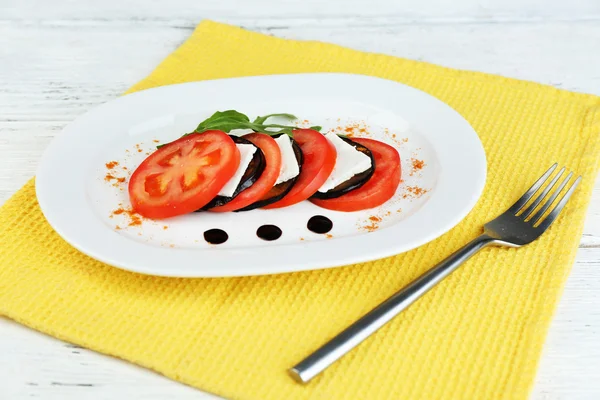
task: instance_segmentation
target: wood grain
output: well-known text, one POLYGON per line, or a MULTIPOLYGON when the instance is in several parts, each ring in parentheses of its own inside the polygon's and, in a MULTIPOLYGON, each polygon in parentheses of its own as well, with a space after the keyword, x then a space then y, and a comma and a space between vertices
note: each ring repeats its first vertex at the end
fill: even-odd
MULTIPOLYGON (((281 37, 327 41, 359 49, 437 63, 451 67, 488 72, 535 81, 570 90, 600 94, 600 3, 596 0, 549 1, 533 0, 466 0, 451 2, 443 0, 393 2, 388 0, 270 1, 242 2, 233 0, 196 2, 187 0, 153 1, 56 1, 4 0, 0 5, 0 204, 32 177, 43 150, 67 123, 88 110, 115 97, 149 73, 156 64, 186 39, 200 18, 210 18, 281 37)), ((207 395, 121 361, 58 341, 0 318, 0 398, 93 399, 135 398, 140 399, 208 399, 207 395)), ((600 399, 600 249, 600 180, 589 210, 577 260, 552 326, 532 398, 537 399, 600 399)))
POLYGON ((235 0, 206 0, 201 2, 185 0, 171 0, 167 2, 154 0, 131 0, 125 1, 109 0, 99 3, 88 1, 64 0, 51 2, 43 0, 5 0, 0 6, 0 16, 10 21, 21 20, 75 20, 80 19, 146 21, 190 19, 197 20, 208 16, 213 19, 262 19, 271 18, 277 21, 279 26, 286 26, 286 21, 280 19, 303 18, 313 21, 324 16, 340 19, 350 18, 359 19, 378 16, 400 16, 407 20, 450 20, 457 23, 466 20, 496 20, 541 18, 556 20, 588 19, 600 16, 600 4, 595 0, 571 0, 567 2, 558 0, 464 0, 449 2, 445 0, 431 0, 425 1, 413 0, 403 1, 375 0, 332 0, 324 2, 320 0, 304 0, 300 2, 294 0, 242 2, 235 0))

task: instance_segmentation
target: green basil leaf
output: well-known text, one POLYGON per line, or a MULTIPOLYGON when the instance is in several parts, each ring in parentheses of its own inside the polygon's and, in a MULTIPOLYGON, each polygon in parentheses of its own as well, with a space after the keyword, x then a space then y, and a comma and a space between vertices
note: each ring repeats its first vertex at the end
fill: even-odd
POLYGON ((196 129, 196 132, 202 132, 207 130, 216 129, 221 130, 227 133, 235 129, 243 129, 250 128, 250 123, 249 119, 246 115, 234 110, 228 110, 226 111, 220 111, 216 112, 209 118, 201 122, 196 129))
MULTIPOLYGON (((225 111, 218 111, 202 122, 198 125, 195 131, 185 134, 184 136, 194 133, 201 133, 210 130, 220 130, 229 133, 233 130, 240 129, 249 129, 258 132, 267 134, 272 136, 284 133, 291 136, 294 129, 299 129, 295 126, 275 124, 264 124, 270 117, 279 117, 291 120, 297 120, 297 116, 287 113, 276 113, 258 117, 251 123, 248 116, 235 110, 227 110, 225 111)), ((322 127, 314 126, 310 128, 320 131, 322 127)), ((160 144, 157 148, 162 147, 167 144, 160 144)))
POLYGON ((322 128, 321 126, 312 126, 310 127, 309 128, 309 129, 318 131, 320 132, 322 128))
POLYGON ((275 117, 280 117, 285 118, 291 120, 295 120, 298 118, 297 117, 291 114, 287 113, 274 113, 276 114, 271 114, 257 117, 253 122, 255 124, 264 124, 268 118, 275 117))

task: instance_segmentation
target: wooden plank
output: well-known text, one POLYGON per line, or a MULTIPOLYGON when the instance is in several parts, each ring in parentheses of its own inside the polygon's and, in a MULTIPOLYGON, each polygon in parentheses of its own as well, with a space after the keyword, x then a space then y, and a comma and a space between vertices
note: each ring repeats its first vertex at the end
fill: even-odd
POLYGON ((266 16, 277 18, 310 18, 332 16, 337 18, 383 16, 399 16, 408 20, 425 20, 517 19, 540 18, 564 19, 587 18, 600 15, 600 4, 595 0, 573 0, 566 2, 559 0, 504 0, 500 1, 486 0, 465 0, 449 2, 445 0, 432 0, 424 1, 414 0, 400 1, 378 0, 348 0, 342 1, 336 0, 270 1, 207 0, 200 2, 185 0, 154 1, 140 0, 117 1, 111 0, 93 3, 82 1, 4 0, 0 6, 0 18, 14 20, 67 19, 86 19, 109 20, 119 19, 148 20, 167 20, 195 18, 262 18, 266 16))

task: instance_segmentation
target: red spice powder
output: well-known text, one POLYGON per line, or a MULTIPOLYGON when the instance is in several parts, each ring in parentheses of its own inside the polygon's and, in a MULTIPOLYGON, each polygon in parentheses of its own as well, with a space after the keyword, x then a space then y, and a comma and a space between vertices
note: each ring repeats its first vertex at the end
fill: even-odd
POLYGON ((168 228, 167 224, 166 226, 165 224, 163 227, 163 230, 167 230, 168 228))
POLYGON ((141 226, 142 222, 141 218, 139 216, 135 215, 131 216, 132 220, 131 221, 128 225, 129 226, 141 226))
POLYGON ((418 171, 422 170, 425 165, 426 167, 426 165, 423 160, 420 160, 415 158, 411 158, 412 168, 412 169, 409 175, 412 176, 418 171))
POLYGON ((155 143, 159 143, 159 140, 155 139, 152 141, 155 143))
POLYGON ((379 224, 382 220, 382 217, 381 217, 373 215, 368 217, 368 221, 370 221, 370 224, 362 226, 362 229, 367 231, 368 232, 372 232, 378 229, 379 229, 379 224))
POLYGON ((424 189, 419 187, 412 187, 411 190, 414 195, 419 196, 427 192, 428 191, 424 189))
POLYGON ((124 183, 126 179, 123 177, 117 177, 109 173, 107 173, 104 179, 105 181, 109 182, 114 180, 115 181, 118 183, 124 183))
POLYGON ((333 238, 333 235, 329 234, 327 234, 325 235, 327 239, 329 239, 333 238))
POLYGON ((107 169, 112 169, 119 165, 120 164, 116 161, 109 161, 111 162, 107 162, 105 165, 107 169))
POLYGON ((406 186, 406 191, 402 196, 403 199, 410 198, 418 198, 422 196, 424 194, 428 192, 428 190, 417 186, 406 186))
POLYGON ((371 223, 373 224, 363 226, 362 229, 366 230, 368 232, 372 232, 378 229, 379 229, 379 225, 376 223, 371 223))
POLYGON ((304 120, 298 121, 296 121, 295 126, 300 129, 306 129, 310 127, 312 125, 309 120, 305 119, 304 120))
MULTIPOLYGON (((339 125, 331 129, 332 132, 336 132, 341 133, 349 137, 353 137, 358 134, 363 135, 361 136, 366 136, 371 135, 365 122, 361 121, 359 122, 349 123, 345 125, 339 125)), ((339 118, 338 121, 339 123, 339 118)))
POLYGON ((408 138, 399 138, 397 133, 390 133, 388 129, 385 129, 384 131, 387 136, 391 138, 391 139, 394 143, 396 145, 399 147, 402 147, 408 140, 408 138))
POLYGON ((113 209, 112 215, 120 215, 124 214, 128 216, 129 220, 128 226, 141 226, 142 224, 142 217, 131 209, 125 209, 122 207, 120 207, 114 210, 113 209))
POLYGON ((418 170, 422 169, 425 165, 424 161, 413 158, 411 161, 412 161, 412 165, 414 170, 418 170))

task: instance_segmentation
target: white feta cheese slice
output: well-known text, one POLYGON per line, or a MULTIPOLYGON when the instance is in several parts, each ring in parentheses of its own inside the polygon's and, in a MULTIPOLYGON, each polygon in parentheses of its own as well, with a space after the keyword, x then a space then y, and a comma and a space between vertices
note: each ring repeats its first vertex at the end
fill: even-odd
POLYGON ((242 144, 236 143, 236 147, 237 147, 240 153, 240 162, 238 168, 232 178, 221 189, 217 195, 227 197, 232 197, 241 180, 257 149, 254 145, 248 144, 242 144))
POLYGON ((295 155, 290 138, 287 134, 284 134, 275 139, 279 147, 282 157, 282 162, 279 175, 275 183, 275 185, 289 180, 299 175, 300 171, 298 163, 296 159, 295 155))
POLYGON ((372 165, 371 160, 369 156, 357 150, 334 133, 328 133, 324 135, 334 146, 337 152, 337 156, 334 168, 332 172, 328 178, 318 190, 319 193, 324 193, 334 188, 340 184, 356 175, 369 169, 372 165))

